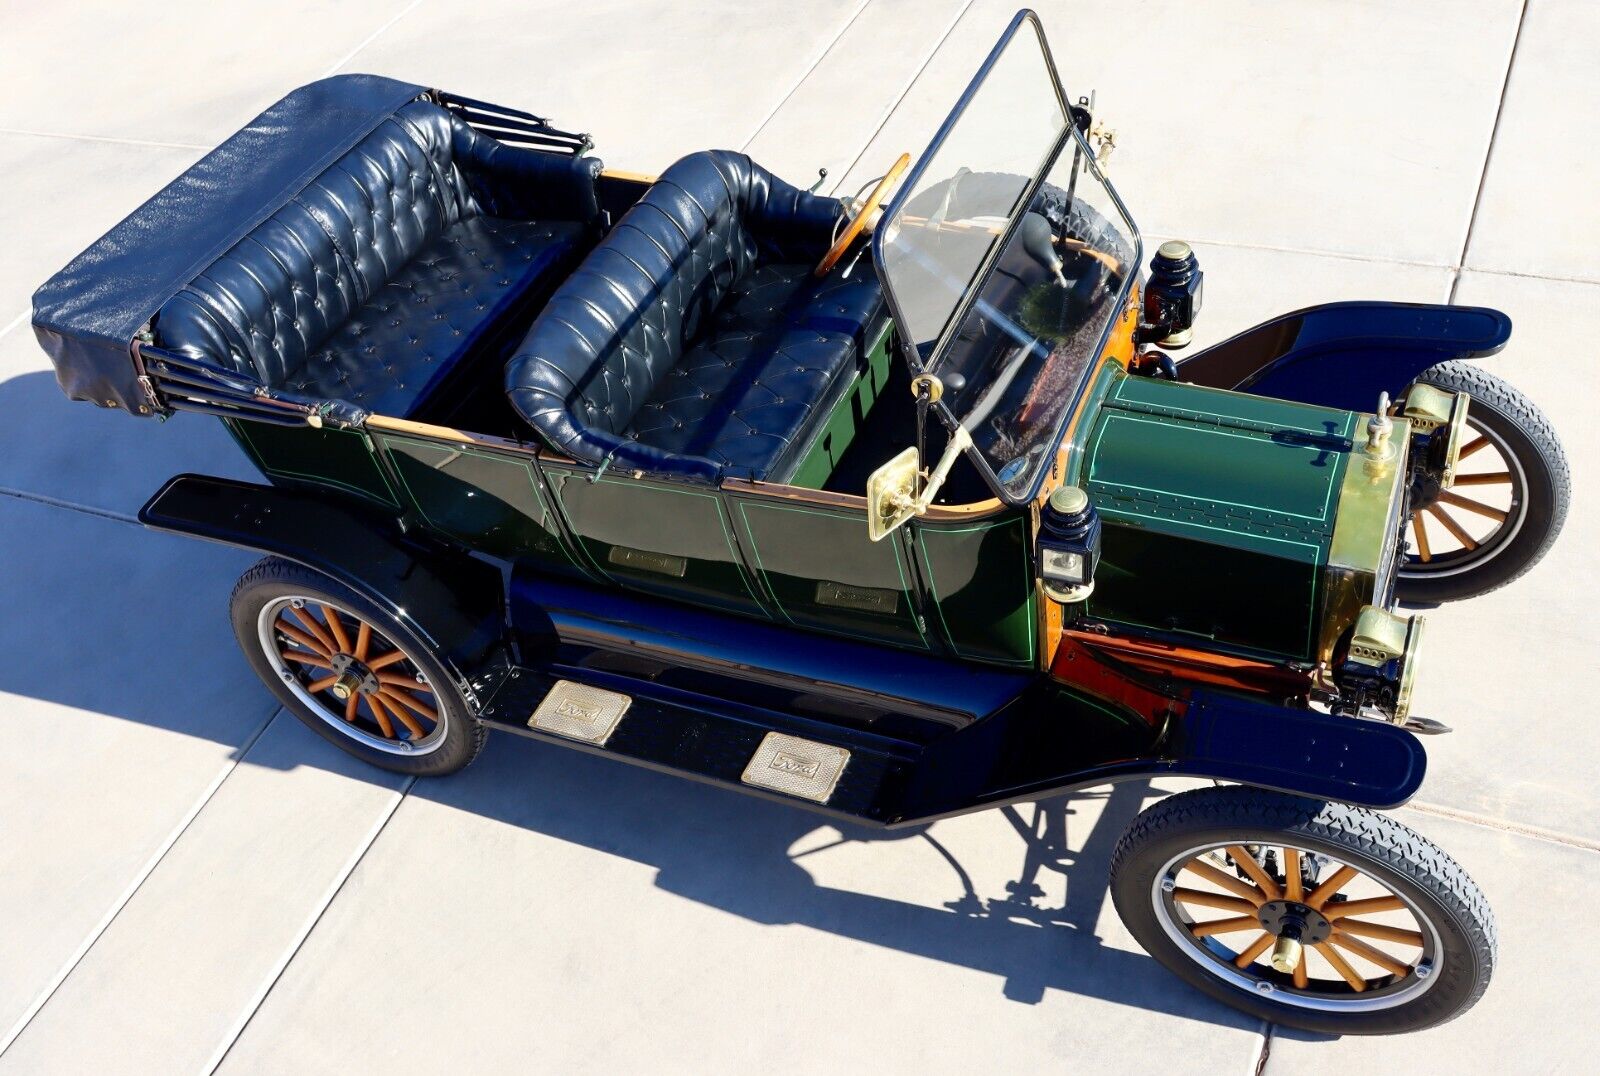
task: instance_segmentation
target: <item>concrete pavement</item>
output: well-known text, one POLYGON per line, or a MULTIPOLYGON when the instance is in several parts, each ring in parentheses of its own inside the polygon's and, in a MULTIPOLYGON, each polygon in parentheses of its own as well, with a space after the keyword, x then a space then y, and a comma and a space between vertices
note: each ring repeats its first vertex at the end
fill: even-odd
POLYGON ((593 134, 609 165, 648 172, 697 147, 736 146, 806 185, 821 165, 843 191, 921 147, 1013 10, 1001 0, 838 0, 680 5, 431 0, 219 5, 177 0, 155 13, 113 5, 0 3, 0 167, 12 185, 0 221, 0 743, 0 1072, 861 1071, 1353 1071, 1403 1060, 1409 1073, 1586 1068, 1600 1037, 1574 1002, 1600 941, 1550 928, 1600 876, 1600 733, 1590 717, 1600 512, 1592 502, 1600 376, 1583 331, 1600 305, 1600 156, 1579 136, 1600 118, 1589 90, 1600 12, 1582 0, 1430 0, 1401 4, 1053 0, 1039 5, 1069 93, 1093 90, 1120 139, 1111 175, 1147 238, 1191 238, 1209 278, 1198 347, 1287 309, 1339 298, 1388 298, 1498 305, 1518 327, 1493 369, 1529 392, 1557 424, 1572 458, 1576 498, 1561 544, 1513 588, 1434 612, 1418 708, 1458 729, 1432 742, 1423 803, 1400 814, 1456 856, 1485 888, 1500 917, 1502 967, 1484 1002, 1455 1024, 1401 1040, 1328 1040, 1265 1028, 1187 989, 1134 946, 1104 896, 1109 845, 1153 790, 1137 786, 969 817, 890 837, 820 824, 815 816, 541 745, 495 737, 477 765, 452 779, 411 784, 353 765, 278 709, 239 657, 226 622, 226 595, 248 556, 141 531, 130 516, 161 480, 182 469, 248 477, 250 469, 215 423, 189 415, 159 426, 65 401, 25 322, 31 288, 209 147, 291 86, 333 71, 376 71, 526 107, 593 134))

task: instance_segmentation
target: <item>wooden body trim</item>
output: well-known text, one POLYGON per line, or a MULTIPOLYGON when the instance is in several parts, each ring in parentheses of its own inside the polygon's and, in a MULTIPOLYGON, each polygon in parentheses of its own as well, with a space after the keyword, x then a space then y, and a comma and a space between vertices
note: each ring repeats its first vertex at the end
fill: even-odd
POLYGON ((658 176, 656 175, 611 168, 602 168, 600 175, 604 178, 624 182, 648 185, 657 182, 658 176))
POLYGON ((537 451, 533 445, 495 436, 471 433, 454 428, 375 414, 367 416, 364 424, 366 428, 399 434, 493 448, 529 455, 536 455, 537 451))

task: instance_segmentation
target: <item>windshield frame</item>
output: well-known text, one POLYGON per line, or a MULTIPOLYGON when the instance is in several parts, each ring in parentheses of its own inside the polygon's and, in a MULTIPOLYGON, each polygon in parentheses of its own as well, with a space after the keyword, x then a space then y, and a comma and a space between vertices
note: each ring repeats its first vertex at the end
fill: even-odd
MULTIPOLYGON (((1142 235, 1119 195, 1106 179, 1078 125, 1063 88, 1041 20, 1033 10, 1025 8, 1017 12, 919 158, 905 176, 879 219, 888 223, 901 213, 923 176, 1000 59, 1024 25, 1031 26, 1066 123, 1025 188, 1002 233, 986 253, 924 362, 904 332, 896 332, 902 357, 914 375, 930 372, 947 352, 956 333, 982 292, 999 258, 1010 244, 1026 210, 1068 146, 1080 153, 1082 164, 1099 182, 1129 228, 1134 259, 1110 308, 1121 312, 1137 280, 1143 255, 1142 235)), ((1034 501, 1053 466, 1039 466, 1025 491, 1010 493, 982 452, 970 446, 966 453, 997 497, 1006 504, 1021 505, 1034 501)), ((890 229, 880 225, 874 232, 870 243, 876 272, 896 325, 907 324, 886 269, 885 238, 890 229)), ((1057 445, 1098 368, 1097 361, 1078 385, 1072 401, 1065 408, 1049 441, 1057 445)), ((1101 355, 1122 317, 1110 316, 1095 343, 1094 357, 1101 355)), ((952 433, 962 422, 942 400, 932 406, 952 433)))

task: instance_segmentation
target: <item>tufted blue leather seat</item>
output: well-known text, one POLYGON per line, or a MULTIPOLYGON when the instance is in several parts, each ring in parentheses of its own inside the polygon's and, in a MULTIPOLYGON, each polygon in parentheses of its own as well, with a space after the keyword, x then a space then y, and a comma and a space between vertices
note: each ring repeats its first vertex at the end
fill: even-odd
POLYGON ((348 401, 370 412, 409 415, 475 349, 483 346, 582 255, 599 217, 595 188, 600 161, 504 145, 426 100, 403 107, 236 244, 199 269, 193 280, 162 307, 154 320, 156 344, 305 397, 348 401))
POLYGON ((839 200, 808 194, 774 177, 741 153, 711 151, 690 155, 669 168, 553 295, 506 368, 506 388, 513 405, 553 448, 582 461, 710 483, 725 475, 785 481, 802 460, 811 436, 848 385, 869 340, 886 319, 882 291, 869 268, 816 280, 811 271, 830 243, 839 200))

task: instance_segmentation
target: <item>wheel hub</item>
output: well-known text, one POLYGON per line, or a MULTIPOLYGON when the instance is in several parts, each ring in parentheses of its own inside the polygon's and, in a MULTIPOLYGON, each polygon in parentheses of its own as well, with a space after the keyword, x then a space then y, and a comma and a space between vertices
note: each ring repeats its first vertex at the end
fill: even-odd
POLYGON ((1264 903, 1258 910, 1257 914, 1263 930, 1278 937, 1293 936, 1305 944, 1313 944, 1327 940, 1332 934, 1332 923, 1320 912, 1298 902, 1283 900, 1272 900, 1264 903))
POLYGON ((1270 959, 1271 966, 1280 973, 1289 974, 1294 972, 1302 959, 1305 945, 1326 941, 1332 931, 1331 923, 1320 912, 1296 901, 1276 900, 1267 902, 1258 909, 1257 916, 1264 930, 1276 937, 1270 959))
POLYGON ((1412 511, 1425 509, 1438 501, 1442 487, 1437 477, 1425 472, 1418 472, 1413 479, 1410 491, 1410 507, 1412 511))
POLYGON ((375 674, 364 664, 349 654, 340 653, 332 655, 330 662, 332 670, 338 678, 328 689, 339 701, 344 701, 357 694, 366 695, 373 695, 379 690, 380 684, 375 674))
POLYGON ((330 689, 332 694, 341 701, 347 700, 361 688, 361 677, 348 669, 335 682, 330 689))

